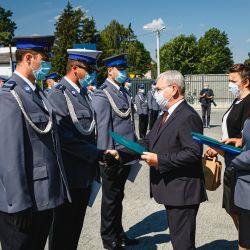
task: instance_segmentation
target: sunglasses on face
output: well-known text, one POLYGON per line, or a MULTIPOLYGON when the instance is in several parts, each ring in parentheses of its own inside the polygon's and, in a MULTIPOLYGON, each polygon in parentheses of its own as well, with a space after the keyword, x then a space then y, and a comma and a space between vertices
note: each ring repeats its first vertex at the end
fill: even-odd
POLYGON ((97 70, 95 65, 92 66, 92 65, 87 66, 77 65, 76 66, 87 71, 88 74, 91 74, 97 70))

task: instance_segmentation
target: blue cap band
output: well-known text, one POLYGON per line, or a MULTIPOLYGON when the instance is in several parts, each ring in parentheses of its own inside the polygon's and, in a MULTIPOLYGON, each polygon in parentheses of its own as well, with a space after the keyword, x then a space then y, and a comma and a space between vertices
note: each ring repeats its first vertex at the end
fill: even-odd
POLYGON ((119 60, 113 61, 109 63, 106 64, 107 67, 110 67, 120 65, 126 65, 126 61, 121 59, 119 60))
POLYGON ((74 54, 69 54, 68 58, 73 60, 77 60, 84 61, 92 63, 92 62, 96 62, 96 59, 90 57, 74 54))
POLYGON ((42 43, 28 43, 24 41, 21 42, 19 42, 16 44, 16 48, 19 49, 29 49, 40 48, 42 49, 49 48, 51 47, 46 44, 42 43))

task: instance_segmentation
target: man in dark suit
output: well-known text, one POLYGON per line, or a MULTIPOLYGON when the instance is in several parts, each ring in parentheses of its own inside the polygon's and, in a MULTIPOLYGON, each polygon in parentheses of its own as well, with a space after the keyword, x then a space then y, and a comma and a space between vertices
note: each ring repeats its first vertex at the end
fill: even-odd
POLYGON ((72 198, 72 203, 66 203, 54 210, 54 218, 50 243, 50 250, 76 250, 81 232, 93 180, 97 173, 98 163, 103 157, 104 150, 99 150, 95 145, 95 126, 94 113, 85 86, 91 83, 96 70, 96 62, 99 56, 102 52, 94 50, 78 49, 68 49, 68 60, 66 70, 66 76, 62 78, 60 82, 48 93, 48 98, 56 115, 59 129, 59 133, 62 150, 63 162, 66 170, 66 174, 69 182, 70 191, 72 198))
POLYGON ((40 250, 44 249, 51 224, 53 213, 52 209, 64 203, 68 199, 70 199, 66 177, 62 162, 56 123, 52 108, 44 94, 35 83, 35 80, 42 80, 48 73, 51 67, 49 60, 49 52, 54 40, 54 36, 16 37, 16 69, 11 77, 0 90, 0 138, 1 149, 0 154, 0 238, 2 249, 5 250, 16 249, 21 250, 40 250))
MULTIPOLYGON (((199 208, 199 204, 207 199, 204 182, 202 167, 202 146, 192 139, 191 132, 203 133, 203 124, 198 114, 184 99, 184 78, 180 72, 173 70, 163 73, 158 77, 156 85, 156 100, 164 113, 156 121, 152 129, 143 140, 138 141, 140 144, 147 148, 149 152, 145 152, 141 157, 150 167, 150 173, 151 193, 157 203, 164 204, 167 214, 168 223, 172 245, 174 250, 195 250, 196 216, 199 208)), ((121 162, 131 160, 127 154, 123 155, 124 152, 120 152, 121 157, 121 162)))

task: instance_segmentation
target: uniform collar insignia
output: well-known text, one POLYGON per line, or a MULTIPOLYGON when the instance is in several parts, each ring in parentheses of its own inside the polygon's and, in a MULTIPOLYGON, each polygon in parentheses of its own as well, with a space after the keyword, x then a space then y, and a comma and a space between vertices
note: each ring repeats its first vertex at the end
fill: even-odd
POLYGON ((30 93, 31 93, 31 88, 29 86, 25 86, 24 88, 25 92, 30 93))
POLYGON ((75 97, 76 96, 76 92, 73 90, 72 89, 72 93, 75 97))

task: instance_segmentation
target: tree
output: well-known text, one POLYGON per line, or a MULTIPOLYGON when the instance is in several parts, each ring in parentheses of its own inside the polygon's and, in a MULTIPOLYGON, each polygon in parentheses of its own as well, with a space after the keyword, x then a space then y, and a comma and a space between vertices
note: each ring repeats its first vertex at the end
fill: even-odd
POLYGON ((161 71, 170 70, 170 69, 174 70, 178 70, 184 74, 191 74, 195 72, 195 67, 198 59, 197 58, 197 43, 196 38, 194 35, 186 36, 182 34, 169 41, 169 42, 163 45, 160 50, 161 66, 161 71))
POLYGON ((9 46, 9 44, 11 44, 12 39, 14 35, 14 32, 16 28, 16 23, 12 21, 11 21, 10 17, 11 18, 13 13, 10 10, 6 10, 0 6, 0 46, 9 46))
POLYGON ((199 39, 198 44, 199 62, 197 65, 196 72, 203 74, 212 74, 223 73, 227 72, 228 68, 233 65, 232 54, 229 48, 228 49, 229 42, 228 38, 225 32, 221 32, 218 28, 210 28, 204 35, 204 36, 199 39))
POLYGON ((52 59, 53 71, 57 71, 61 78, 65 73, 65 66, 67 62, 67 49, 72 48, 74 43, 81 43, 81 36, 83 27, 82 22, 85 16, 81 9, 74 10, 68 1, 67 5, 55 25, 56 29, 55 33, 55 41, 53 49, 54 56, 52 59))
POLYGON ((95 21, 94 21, 93 17, 91 18, 84 18, 82 21, 82 30, 80 36, 80 42, 83 43, 90 43, 97 44, 99 39, 99 35, 95 25, 95 21))
POLYGON ((149 51, 146 50, 143 43, 140 42, 136 40, 135 41, 129 42, 127 46, 126 51, 128 54, 128 63, 130 66, 129 72, 130 70, 130 72, 135 74, 142 75, 146 73, 151 67, 151 57, 149 51))

